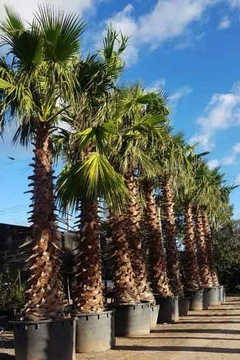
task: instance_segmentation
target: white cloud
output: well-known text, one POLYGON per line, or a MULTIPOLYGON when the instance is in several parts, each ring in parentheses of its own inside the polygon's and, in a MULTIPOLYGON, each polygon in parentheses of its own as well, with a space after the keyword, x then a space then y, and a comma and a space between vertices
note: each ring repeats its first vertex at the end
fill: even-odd
POLYGON ((234 154, 227 156, 222 159, 222 162, 221 160, 222 165, 231 165, 235 163, 236 158, 235 154, 234 154))
POLYGON ((228 16, 224 16, 220 23, 219 24, 218 28, 222 30, 229 28, 231 24, 231 22, 228 16))
MULTIPOLYGON (((128 49, 130 55, 127 55, 127 60, 133 63, 137 61, 138 53, 140 47, 145 44, 149 46, 151 49, 155 49, 162 45, 166 41, 174 39, 179 39, 185 36, 192 24, 202 19, 203 14, 208 8, 221 0, 158 0, 152 10, 137 17, 135 14, 135 10, 133 5, 129 3, 122 11, 116 13, 110 18, 105 21, 105 25, 111 23, 117 30, 121 30, 126 35, 131 36, 128 49)), ((190 47, 193 43, 188 41, 182 43, 190 47)))
POLYGON ((147 87, 144 89, 148 92, 152 92, 161 90, 165 87, 166 83, 166 79, 162 78, 160 79, 158 79, 154 81, 147 87))
POLYGON ((191 87, 189 86, 185 86, 179 89, 171 95, 169 97, 169 101, 173 102, 175 103, 179 101, 179 99, 192 93, 193 91, 191 87))
POLYGON ((219 159, 211 159, 213 160, 209 160, 207 163, 208 166, 210 170, 212 170, 218 167, 220 164, 218 160, 219 159))
POLYGON ((140 30, 139 35, 145 42, 159 44, 169 39, 175 38, 183 34, 190 24, 201 19, 202 15, 209 5, 215 3, 215 1, 197 0, 158 0, 153 10, 139 19, 140 30))
POLYGON ((228 0, 228 1, 233 8, 240 8, 240 0, 228 0))
MULTIPOLYGON (((38 9, 39 0, 0 0, 0 19, 3 19, 5 16, 5 12, 3 8, 4 4, 12 6, 21 16, 23 20, 31 21, 33 13, 38 9)), ((71 0, 67 1, 63 0, 48 0, 47 3, 52 4, 66 11, 66 12, 73 11, 77 11, 81 16, 84 11, 91 8, 95 2, 95 0, 71 0)))
POLYGON ((236 143, 233 147, 232 149, 234 153, 240 153, 240 143, 236 143))
POLYGON ((238 155, 240 152, 240 143, 236 143, 236 144, 232 146, 231 151, 229 155, 224 157, 221 161, 221 164, 224 165, 231 165, 236 164, 236 160, 238 155))
POLYGON ((236 177, 235 182, 235 184, 238 185, 240 185, 240 174, 236 177))
POLYGON ((200 127, 200 132, 196 133, 190 140, 191 143, 195 143, 198 142, 201 147, 205 150, 211 150, 214 146, 214 139, 215 133, 221 130, 225 130, 230 128, 236 126, 240 125, 240 82, 236 82, 232 87, 231 92, 224 94, 214 94, 205 110, 205 116, 199 117, 196 122, 200 127))

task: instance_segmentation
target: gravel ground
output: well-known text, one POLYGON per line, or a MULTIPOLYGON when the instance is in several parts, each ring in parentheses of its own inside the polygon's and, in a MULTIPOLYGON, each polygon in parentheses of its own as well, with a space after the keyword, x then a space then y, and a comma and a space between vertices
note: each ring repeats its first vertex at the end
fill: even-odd
MULTIPOLYGON (((78 354, 76 360, 148 360, 160 358, 166 360, 240 360, 240 297, 228 297, 226 304, 213 308, 210 310, 198 312, 190 312, 190 315, 186 317, 181 317, 179 323, 168 325, 159 325, 148 335, 135 338, 117 338, 117 345, 115 349, 107 352, 89 355, 78 354)), ((12 332, 4 332, 0 344, 0 360, 15 360, 14 354, 12 336, 12 332)))

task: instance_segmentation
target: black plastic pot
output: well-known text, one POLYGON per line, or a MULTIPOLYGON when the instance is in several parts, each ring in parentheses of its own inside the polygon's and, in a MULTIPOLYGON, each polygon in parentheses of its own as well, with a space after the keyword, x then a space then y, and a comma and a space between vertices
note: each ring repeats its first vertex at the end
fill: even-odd
POLYGON ((210 289, 209 287, 208 298, 208 305, 211 306, 215 306, 220 305, 219 294, 219 287, 211 287, 210 289))
POLYGON ((191 293, 190 306, 190 308, 189 309, 193 311, 199 311, 203 310, 203 290, 198 290, 196 291, 191 293))
POLYGON ((158 305, 152 306, 151 304, 150 309, 150 328, 154 328, 156 327, 159 314, 160 305, 158 305))
POLYGON ((86 314, 81 314, 76 316, 77 321, 76 324, 76 353, 82 353, 99 352, 109 350, 115 346, 114 323, 114 312, 115 311, 111 310, 100 313, 86 314))
POLYGON ((203 310, 208 310, 209 306, 209 289, 207 288, 205 288, 203 292, 203 310))
POLYGON ((115 313, 115 336, 121 336, 128 337, 141 335, 150 333, 150 302, 145 303, 128 304, 114 305, 115 313))
POLYGON ((187 316, 189 311, 190 304, 190 300, 187 296, 186 298, 180 298, 179 301, 179 314, 180 318, 182 316, 187 316))
POLYGON ((12 321, 14 332, 14 343, 16 360, 75 360, 75 319, 70 320, 56 321, 49 320, 36 322, 24 321, 12 321))
POLYGON ((179 317, 178 296, 170 297, 162 297, 156 296, 156 301, 160 306, 159 314, 157 323, 173 323, 179 321, 179 317))

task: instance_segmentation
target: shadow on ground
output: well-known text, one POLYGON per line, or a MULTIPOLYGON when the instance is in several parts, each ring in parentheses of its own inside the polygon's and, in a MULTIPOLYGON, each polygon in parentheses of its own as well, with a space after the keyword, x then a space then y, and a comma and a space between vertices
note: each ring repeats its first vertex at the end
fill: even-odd
POLYGON ((160 333, 158 334, 165 333, 189 333, 189 332, 193 333, 197 333, 222 334, 236 334, 240 335, 240 331, 239 330, 223 329, 189 329, 170 329, 170 328, 168 329, 152 330, 151 333, 160 333))
POLYGON ((11 355, 3 353, 0 352, 0 360, 14 360, 15 358, 15 356, 13 355, 11 355))
POLYGON ((4 349, 14 349, 14 345, 12 340, 2 340, 4 341, 0 341, 0 346, 4 349))
POLYGON ((128 351, 151 351, 168 352, 166 351, 173 352, 177 351, 188 352, 200 352, 208 353, 206 352, 212 353, 233 354, 240 354, 240 349, 234 348, 226 348, 206 347, 201 347, 181 346, 158 346, 160 347, 152 346, 135 346, 137 345, 132 346, 128 346, 124 345, 125 346, 117 346, 114 348, 115 350, 128 351))
MULTIPOLYGON (((228 341, 236 341, 240 342, 240 338, 235 338, 217 337, 210 337, 208 336, 204 337, 200 337, 182 336, 149 336, 141 337, 137 336, 139 337, 135 337, 135 339, 140 339, 144 340, 149 339, 149 340, 154 339, 162 339, 160 340, 170 339, 174 340, 175 339, 194 340, 207 340, 228 341)), ((133 337, 130 339, 134 339, 133 337)), ((240 336, 240 333, 239 334, 240 336)))

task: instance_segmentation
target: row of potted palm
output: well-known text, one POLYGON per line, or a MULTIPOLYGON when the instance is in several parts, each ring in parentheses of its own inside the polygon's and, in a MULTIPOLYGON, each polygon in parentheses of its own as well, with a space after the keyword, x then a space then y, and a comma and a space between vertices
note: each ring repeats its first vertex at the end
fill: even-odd
POLYGON ((209 288, 218 283, 214 267, 211 233, 209 217, 216 218, 217 210, 222 209, 221 215, 227 214, 229 188, 222 186, 222 178, 208 171, 205 163, 192 154, 195 150, 185 145, 182 136, 172 136, 167 118, 169 111, 162 93, 146 93, 141 85, 117 86, 117 81, 124 67, 121 55, 127 45, 127 38, 110 28, 104 40, 102 50, 83 59, 79 54, 80 36, 85 26, 76 14, 65 14, 50 6, 40 6, 31 24, 27 26, 11 8, 6 7, 7 19, 1 24, 2 44, 6 46, 8 53, 0 61, 0 105, 1 123, 3 130, 11 119, 16 119, 19 127, 14 139, 25 145, 31 142, 33 149, 33 175, 29 177, 32 199, 30 218, 32 225, 32 254, 28 260, 29 277, 27 293, 27 302, 23 310, 23 319, 15 323, 15 343, 17 359, 53 359, 61 353, 61 359, 71 359, 75 352, 75 339, 78 352, 103 350, 113 346, 115 341, 115 333, 125 336, 150 331, 149 314, 157 302, 162 307, 158 321, 165 322, 163 307, 170 308, 169 322, 178 319, 177 300, 204 287, 209 288), (78 219, 79 247, 75 261, 75 275, 72 313, 66 314, 64 310, 64 296, 60 274, 61 255, 62 251, 55 213, 55 186, 53 170, 53 160, 61 156, 65 165, 58 179, 57 186, 58 205, 64 211, 75 209, 78 219), (101 263, 99 203, 104 201, 108 208, 108 215, 114 252, 113 256, 115 280, 114 304, 116 327, 114 323, 114 312, 106 306, 103 294, 101 263), (175 201, 178 208, 184 207, 186 232, 184 237, 185 253, 185 288, 182 282, 178 255, 175 201), (212 186, 206 190, 205 179, 212 186), (75 318, 77 318, 77 334, 75 335, 75 318), (130 313, 135 315, 129 324, 130 313), (160 199, 161 213, 156 199, 160 199), (192 215, 193 210, 196 215, 194 222, 192 215))

